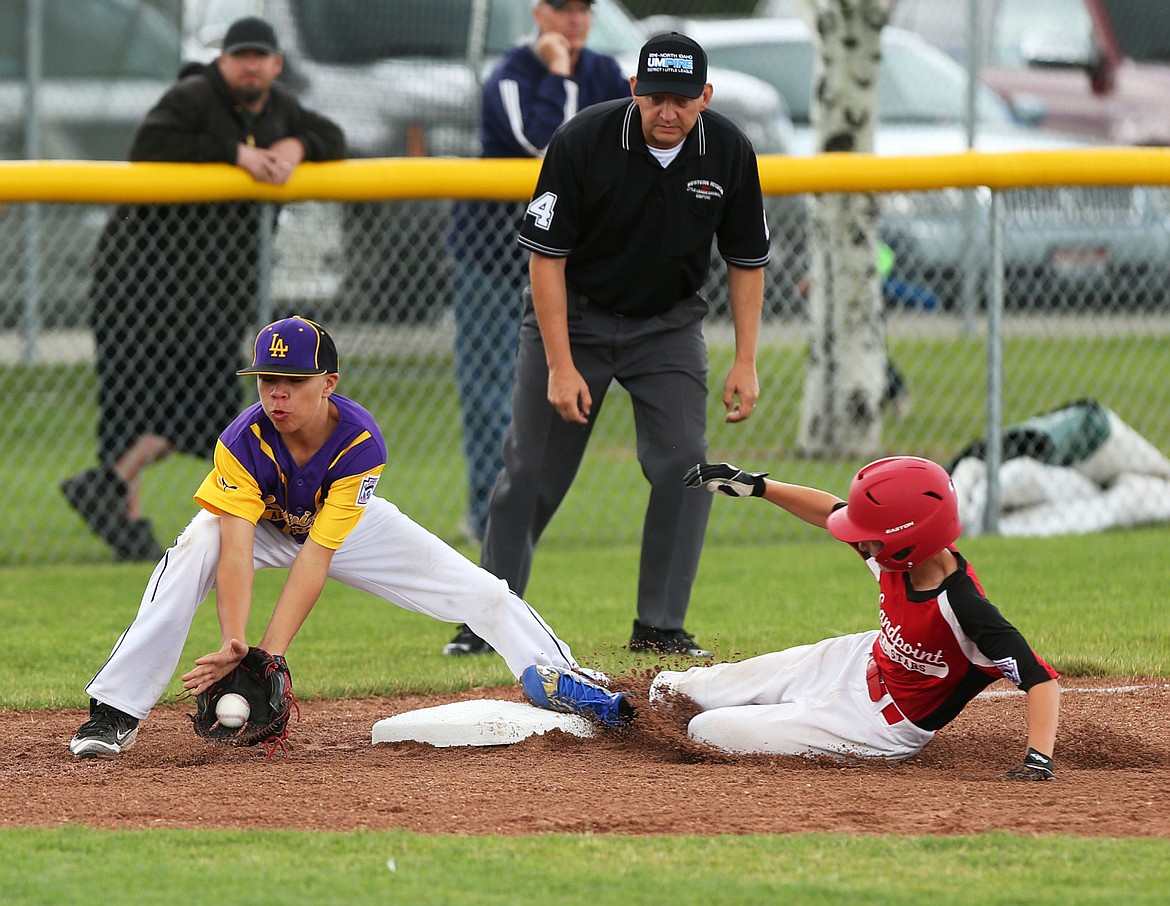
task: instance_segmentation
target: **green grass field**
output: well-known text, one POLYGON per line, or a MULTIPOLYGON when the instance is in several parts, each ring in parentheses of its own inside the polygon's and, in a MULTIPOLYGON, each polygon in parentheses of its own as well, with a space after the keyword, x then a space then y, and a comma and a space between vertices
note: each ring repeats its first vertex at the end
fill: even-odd
MULTIPOLYGON (((96 390, 91 366, 53 366, 1 369, 0 422, 10 426, 0 444, 9 472, 5 521, 0 526, 0 564, 100 562, 109 558, 108 549, 88 532, 55 490, 60 479, 95 463, 96 390)), ((459 422, 450 353, 416 352, 393 359, 347 359, 340 391, 369 407, 379 419, 391 456, 379 491, 432 531, 451 536, 463 513, 463 465, 459 450, 459 422), (420 468, 429 476, 450 476, 449 483, 414 480, 420 468)), ((1008 338, 1005 351, 1004 419, 1010 424, 1078 397, 1096 397, 1161 450, 1170 449, 1170 429, 1160 395, 1170 384, 1170 362, 1163 337, 1087 331, 1077 336, 1008 338)), ((915 406, 908 419, 887 421, 884 433, 885 452, 923 454, 944 463, 984 432, 986 347, 981 336, 950 338, 894 338, 890 347, 914 390, 915 406)), ((764 345, 760 354, 761 405, 747 423, 724 425, 719 393, 713 391, 708 414, 711 457, 843 493, 861 460, 807 460, 796 455, 805 351, 801 342, 764 345)), ((577 480, 542 542, 542 548, 638 542, 646 490, 636 459, 631 409, 619 390, 611 392, 577 480)), ((159 538, 174 538, 193 513, 191 494, 208 470, 205 460, 175 455, 147 471, 143 492, 159 538)), ((708 531, 709 542, 808 540, 816 534, 795 520, 777 521, 760 509, 745 511, 716 507, 708 531)), ((711 346, 711 386, 718 387, 727 369, 729 350, 711 346)))
POLYGON ((1091 904, 1164 905, 1170 877, 1165 841, 1058 837, 1039 840, 1006 834, 948 837, 867 838, 819 835, 628 838, 586 835, 511 837, 424 836, 402 832, 352 833, 141 831, 115 833, 64 827, 54 831, 0 831, 0 879, 7 904, 93 904, 107 890, 134 904, 193 903, 209 899, 304 904, 447 904, 595 906, 722 904, 826 904, 884 906, 978 902, 995 906, 1091 904), (229 876, 228 859, 242 879, 229 876))
MULTIPOLYGON (((552 834, 514 837, 422 836, 405 832, 316 834, 290 832, 166 831, 110 832, 63 826, 50 829, 0 829, 0 890, 6 903, 90 903, 105 889, 142 903, 196 901, 218 877, 217 859, 228 850, 248 871, 246 890, 279 891, 291 903, 854 903, 959 902, 975 895, 992 904, 1163 903, 1170 878, 1170 840, 1089 839, 988 834, 964 837, 857 837, 814 835, 690 838, 552 834)), ((962 544, 995 601, 1051 663, 1067 675, 1099 677, 1170 676, 1170 632, 1163 599, 1170 580, 1163 528, 1075 538, 1037 539, 976 538, 962 544)), ((689 628, 727 660, 874 625, 873 580, 839 544, 818 540, 762 546, 709 545, 700 571, 689 628)), ((0 708, 83 707, 84 685, 132 616, 150 568, 140 565, 3 569, 0 602, 7 652, 0 662, 0 708)), ((499 658, 447 659, 436 655, 452 628, 331 583, 289 654, 304 699, 464 690, 512 681, 499 658)), ((633 663, 620 646, 628 636, 638 552, 629 545, 539 551, 529 597, 587 664, 618 673, 633 663)), ((212 602, 197 618, 183 662, 218 646, 212 602)), ((262 573, 255 622, 262 622, 284 574, 262 573)), ((754 505, 749 501, 719 501, 729 507, 754 505)))
MULTIPOLYGON (((695 838, 549 834, 525 837, 422 836, 404 832, 337 834, 174 831, 112 832, 65 827, 49 829, 0 829, 0 900, 6 903, 179 902, 238 894, 297 903, 829 903, 986 902, 995 904, 1164 903, 1170 884, 1170 841, 986 835, 967 837, 754 836, 695 838), (234 888, 216 860, 229 850, 251 880, 234 888)), ((92 370, 84 366, 6 367, 0 417, 10 427, 0 445, 10 470, 0 567, 0 617, 6 648, 0 663, 0 708, 83 708, 83 687, 134 614, 150 565, 115 565, 53 491, 61 477, 92 463, 95 416, 92 370)), ((1046 658, 1068 676, 1170 677, 1170 628, 1163 599, 1170 582, 1164 527, 1075 538, 1033 539, 976 538, 962 543, 994 600, 1046 658)), ((717 500, 687 628, 728 660, 873 626, 873 582, 848 552, 769 506, 717 500)), ((586 664, 616 673, 638 664, 622 649, 632 617, 644 483, 638 473, 628 406, 610 404, 578 480, 539 551, 528 596, 586 664)), ((499 658, 447 659, 437 655, 453 629, 332 584, 290 652, 299 695, 307 700, 414 692, 454 692, 509 683, 512 678, 499 658)), ((461 516, 461 496, 413 479, 421 463, 427 475, 462 475, 449 355, 416 355, 392 362, 352 360, 342 389, 378 414, 392 454, 380 491, 425 525, 447 534, 461 516)), ((1008 340, 1004 413, 1009 423, 1079 396, 1096 396, 1163 450, 1169 430, 1156 396, 1170 385, 1164 339, 1094 333, 1079 337, 1008 340)), ((980 339, 893 339, 892 348, 916 392, 911 417, 887 426, 887 448, 946 459, 983 431, 985 349, 980 339)), ((794 455, 804 348, 796 342, 762 350, 759 368, 767 402, 745 426, 725 427, 712 400, 711 456, 843 493, 857 462, 809 462, 794 455)), ((148 473, 145 490, 160 535, 175 536, 193 512, 190 496, 208 466, 191 457, 174 457, 148 473)), ((209 602, 197 617, 182 663, 218 646, 214 607, 209 602)), ((283 575, 262 575, 256 601, 272 601, 283 575)), ((712 375, 723 374, 726 351, 712 349, 712 375)), ((259 602, 253 630, 268 616, 259 602)))

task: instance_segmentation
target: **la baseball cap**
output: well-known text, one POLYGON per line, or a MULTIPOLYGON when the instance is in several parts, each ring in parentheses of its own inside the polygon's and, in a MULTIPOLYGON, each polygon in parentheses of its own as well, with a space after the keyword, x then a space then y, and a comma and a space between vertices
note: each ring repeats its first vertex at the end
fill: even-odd
POLYGON ((279 54, 279 46, 274 29, 268 22, 258 17, 245 17, 233 22, 226 32, 223 43, 223 51, 227 54, 233 54, 248 50, 254 50, 269 54, 279 54))
POLYGON ((255 340, 253 362, 249 367, 237 371, 239 375, 267 375, 310 376, 339 372, 339 359, 334 341, 324 328, 312 321, 298 315, 269 324, 260 331, 255 340))
POLYGON ((702 47, 691 38, 676 32, 654 36, 640 49, 637 73, 637 81, 634 92, 638 97, 654 94, 673 94, 692 99, 701 96, 707 83, 707 56, 702 47))

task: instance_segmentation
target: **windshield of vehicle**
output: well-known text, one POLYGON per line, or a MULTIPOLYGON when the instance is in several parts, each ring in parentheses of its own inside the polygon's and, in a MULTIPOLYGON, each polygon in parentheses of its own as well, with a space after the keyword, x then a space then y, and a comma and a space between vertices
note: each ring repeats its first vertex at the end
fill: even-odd
MULTIPOLYGON (((178 0, 168 0, 158 5, 167 12, 124 0, 88 0, 84 4, 72 0, 44 0, 42 73, 45 78, 147 78, 171 81, 178 72, 180 53, 180 35, 178 27, 178 0)), ((0 2, 0 77, 16 80, 25 76, 28 3, 0 2)))
MULTIPOLYGON (((588 41, 589 49, 618 57, 635 57, 644 40, 640 24, 630 16, 626 10, 613 0, 597 0, 592 4, 593 16, 588 41)), ((535 33, 536 28, 532 13, 533 0, 489 0, 490 11, 485 50, 488 56, 499 56, 519 39, 535 33)))
POLYGON ((1139 62, 1170 62, 1170 17, 1164 4, 1152 3, 1147 0, 1105 0, 1105 4, 1117 41, 1125 55, 1139 62))
MULTIPOLYGON (((329 0, 291 0, 306 56, 322 63, 351 64, 370 63, 389 58, 423 58, 443 60, 466 60, 478 56, 469 52, 472 18, 477 0, 329 0)), ((487 14, 483 53, 488 59, 502 55, 518 41, 535 32, 531 0, 480 0, 487 14)), ((636 54, 643 40, 636 22, 612 0, 594 3, 594 17, 589 43, 592 49, 619 56, 636 54)))
POLYGON ((369 0, 330 0, 329 4, 315 0, 292 0, 305 55, 323 63, 365 63, 393 57, 423 57, 445 59, 467 58, 472 0, 398 0, 376 4, 382 9, 374 11, 369 0))
POLYGON ((1026 66, 1033 56, 1051 57, 1057 55, 1086 60, 1093 54, 1092 21, 1088 10, 1083 3, 1066 0, 1004 0, 994 20, 994 28, 987 61, 996 66, 1018 68, 1026 66))
MULTIPOLYGON (((920 43, 905 44, 883 41, 883 55, 879 83, 879 117, 882 122, 925 123, 960 123, 967 119, 967 70, 943 53, 920 43)), ((978 121, 985 123, 1007 122, 1011 119, 1006 107, 987 87, 980 85, 976 95, 976 110, 978 121)))
POLYGON ((612 0, 596 0, 593 4, 593 22, 587 43, 591 49, 617 57, 635 58, 647 37, 641 24, 630 16, 627 11, 612 0))
MULTIPOLYGON (((942 54, 923 54, 914 46, 886 42, 883 46, 883 58, 879 81, 879 119, 885 123, 924 123, 963 122, 966 115, 966 74, 962 67, 942 54)), ((806 124, 810 121, 811 91, 814 49, 810 42, 745 42, 720 44, 704 39, 701 33, 696 36, 707 51, 711 64, 746 72, 770 83, 785 97, 793 123, 806 124)), ((988 90, 979 92, 977 104, 980 121, 987 122, 1003 121, 1010 117, 988 90)))
POLYGON ((734 43, 718 44, 706 39, 700 32, 695 36, 707 52, 709 64, 748 73, 773 85, 787 101, 792 122, 808 123, 809 117, 813 49, 808 43, 734 43))

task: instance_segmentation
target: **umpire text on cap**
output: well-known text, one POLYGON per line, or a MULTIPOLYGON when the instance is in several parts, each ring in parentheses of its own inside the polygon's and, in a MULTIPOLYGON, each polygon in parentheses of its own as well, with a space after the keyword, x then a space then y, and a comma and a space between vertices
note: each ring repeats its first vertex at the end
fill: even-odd
POLYGON ((275 54, 280 52, 274 29, 267 21, 257 17, 245 17, 232 23, 225 35, 223 43, 223 51, 227 54, 233 54, 248 50, 260 51, 269 54, 275 54))
POLYGON ((338 354, 333 340, 323 327, 298 315, 272 323, 262 329, 256 337, 252 366, 238 371, 238 375, 276 375, 309 376, 336 373, 339 369, 338 354))
POLYGON ((701 96, 707 83, 707 57, 702 47, 692 39, 676 32, 654 36, 642 48, 639 57, 635 95, 644 96, 655 94, 673 94, 692 99, 701 96))

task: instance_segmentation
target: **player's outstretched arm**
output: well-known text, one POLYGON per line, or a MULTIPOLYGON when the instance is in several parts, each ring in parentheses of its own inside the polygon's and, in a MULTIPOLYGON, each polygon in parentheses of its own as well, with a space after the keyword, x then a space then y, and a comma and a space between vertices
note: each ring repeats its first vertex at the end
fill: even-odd
POLYGON ((219 515, 220 553, 216 574, 216 605, 221 634, 221 648, 196 659, 194 668, 182 676, 185 694, 198 695, 230 673, 247 653, 248 647, 245 640, 255 575, 254 556, 255 525, 248 520, 228 513, 219 515))
POLYGON ((783 508, 794 515, 813 525, 824 528, 828 517, 836 505, 842 502, 838 497, 818 489, 781 482, 767 478, 767 472, 746 472, 728 463, 699 463, 692 467, 684 477, 684 483, 691 488, 704 488, 713 493, 720 493, 733 497, 761 497, 783 508))
POLYGON ((828 517, 837 505, 843 503, 841 499, 831 493, 815 488, 781 482, 768 479, 764 499, 781 507, 806 522, 820 528, 826 527, 828 517))
POLYGON ((319 598, 328 575, 329 566, 335 552, 310 538, 305 541, 293 562, 259 647, 272 654, 285 655, 288 647, 319 598))
POLYGON ((1059 683, 1054 679, 1036 685, 1027 690, 1028 729, 1027 750, 1023 763, 1001 775, 1001 779, 1036 781, 1054 780, 1055 766, 1053 755, 1058 722, 1060 689, 1059 683))

